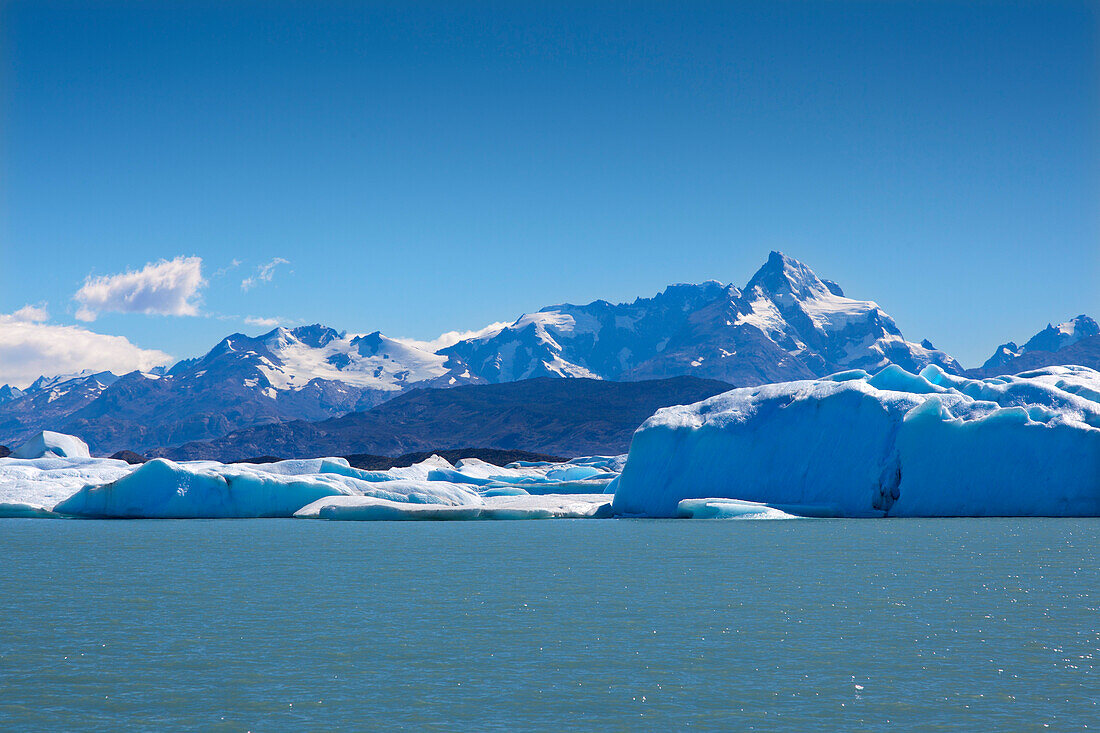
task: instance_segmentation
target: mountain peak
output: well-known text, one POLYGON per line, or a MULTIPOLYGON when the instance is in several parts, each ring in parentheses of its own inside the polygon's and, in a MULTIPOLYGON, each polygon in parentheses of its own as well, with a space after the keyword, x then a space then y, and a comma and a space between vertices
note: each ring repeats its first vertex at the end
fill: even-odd
POLYGON ((18 388, 7 384, 0 386, 0 403, 13 401, 23 396, 24 392, 18 388))
POLYGON ((351 340, 351 345, 356 349, 358 354, 362 356, 372 356, 378 353, 383 344, 383 337, 380 331, 377 330, 372 333, 356 337, 351 340))
POLYGON ((1077 342, 1084 338, 1100 334, 1100 328, 1096 321, 1086 315, 1082 314, 1066 322, 1055 325, 1049 324, 1024 344, 1021 351, 1044 351, 1053 352, 1077 342))
MULTIPOLYGON (((757 287, 770 295, 793 295, 799 299, 830 294, 835 292, 832 288, 828 287, 811 269, 801 262, 778 251, 772 251, 766 263, 755 273, 746 286, 745 292, 757 287)), ((841 289, 834 284, 837 291, 841 289)))
POLYGON ((313 324, 306 326, 302 326, 292 329, 290 332, 297 340, 306 345, 315 348, 321 348, 333 341, 341 338, 345 335, 333 329, 319 324, 313 324))
MULTIPOLYGON (((1033 336, 1020 347, 1014 342, 1008 342, 997 347, 996 351, 982 366, 979 371, 1003 370, 1018 368, 1018 360, 1026 354, 1038 352, 1055 353, 1088 338, 1100 335, 1100 325, 1089 316, 1081 314, 1065 322, 1055 325, 1048 323, 1046 327, 1033 336)), ((1034 358, 1026 364, 1039 364, 1034 358)))

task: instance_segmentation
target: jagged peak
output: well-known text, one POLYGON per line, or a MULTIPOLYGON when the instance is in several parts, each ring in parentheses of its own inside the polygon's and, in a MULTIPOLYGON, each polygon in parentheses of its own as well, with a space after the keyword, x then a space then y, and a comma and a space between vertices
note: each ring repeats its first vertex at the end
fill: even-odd
POLYGON ((1056 351, 1061 348, 1072 344, 1084 338, 1100 334, 1100 327, 1095 320, 1086 315, 1082 314, 1056 326, 1048 323, 1046 327, 1031 338, 1023 345, 1022 351, 1056 351))
POLYGON ((705 294, 712 293, 727 289, 729 286, 717 280, 705 280, 700 283, 674 283, 667 286, 658 296, 674 296, 680 294, 687 294, 698 292, 705 294))
POLYGON ((368 334, 354 337, 350 342, 356 349, 361 356, 370 356, 376 354, 383 344, 385 338, 379 330, 368 334))
POLYGON ((18 399, 24 395, 24 391, 17 387, 7 384, 2 385, 4 386, 0 386, 0 402, 8 402, 18 399))
POLYGON ((290 330, 290 333, 299 341, 314 348, 321 348, 333 341, 344 338, 346 334, 321 324, 312 324, 305 326, 300 326, 290 330))
MULTIPOLYGON (((778 251, 772 251, 767 261, 754 275, 745 287, 745 291, 752 291, 755 287, 770 295, 793 295, 800 299, 831 294, 839 294, 823 282, 811 269, 801 262, 778 251)), ((834 283, 836 290, 841 289, 834 283)))
POLYGON ((1064 333, 1074 333, 1080 338, 1100 334, 1100 325, 1092 318, 1084 314, 1080 314, 1066 322, 1059 324, 1058 330, 1064 333))
POLYGON ((79 372, 50 376, 40 376, 23 392, 27 393, 39 391, 43 389, 56 387, 62 384, 75 381, 83 381, 94 378, 103 381, 115 380, 119 376, 109 371, 94 371, 90 369, 86 369, 79 372))
POLYGON ((290 329, 280 326, 258 337, 259 341, 272 348, 277 348, 295 343, 299 343, 312 348, 321 348, 333 341, 344 338, 347 334, 321 324, 311 324, 290 329))

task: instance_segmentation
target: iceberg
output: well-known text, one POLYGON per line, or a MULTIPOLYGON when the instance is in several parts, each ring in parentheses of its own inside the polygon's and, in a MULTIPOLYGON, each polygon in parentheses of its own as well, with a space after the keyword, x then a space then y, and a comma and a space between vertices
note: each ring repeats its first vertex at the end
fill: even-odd
POLYGON ((551 495, 492 495, 483 497, 479 504, 455 506, 401 502, 366 496, 339 496, 320 499, 296 512, 294 517, 301 518, 354 521, 405 520, 519 520, 572 518, 579 519, 611 517, 611 499, 605 494, 583 495, 571 494, 551 495))
POLYGON ((695 519, 793 519, 799 515, 786 512, 778 508, 762 503, 719 498, 705 498, 701 499, 686 499, 679 502, 677 508, 677 517, 695 519))
POLYGON ((529 494, 583 494, 602 493, 618 474, 603 466, 610 461, 602 457, 593 457, 594 464, 577 464, 572 461, 563 464, 543 463, 511 463, 504 467, 499 467, 477 459, 462 459, 455 466, 435 467, 428 471, 428 479, 432 481, 449 481, 476 486, 482 491, 520 488, 529 494))
POLYGON ((614 508, 616 515, 666 517, 723 509, 715 503, 724 498, 770 505, 851 517, 1022 516, 1100 516, 1100 373, 1084 367, 1064 366, 981 380, 963 378, 931 364, 916 375, 892 365, 872 375, 857 369, 823 378, 736 389, 694 404, 661 409, 636 431, 625 466, 615 485, 614 508), (683 504, 688 499, 707 499, 701 505, 683 504))
MULTIPOLYGON (((163 459, 154 459, 110 483, 86 486, 54 506, 52 511, 65 515, 90 517, 145 518, 199 518, 292 517, 297 510, 323 497, 342 496, 370 496, 391 501, 424 504, 456 505, 481 501, 479 495, 469 487, 451 483, 397 479, 385 482, 371 482, 333 472, 295 473, 308 467, 308 461, 258 465, 200 462, 180 464, 163 459)), ((322 459, 317 468, 341 465, 333 459, 322 459)))
POLYGON ((87 444, 78 437, 50 431, 41 431, 12 452, 10 457, 21 459, 32 459, 41 458, 48 455, 53 455, 65 458, 90 458, 90 453, 87 444))
POLYGON ((339 519, 496 519, 581 518, 610 516, 612 496, 600 493, 616 474, 603 468, 604 458, 593 459, 600 467, 584 464, 550 464, 504 468, 469 459, 453 465, 436 455, 412 466, 369 472, 352 467, 345 458, 294 459, 261 464, 224 464, 214 461, 175 462, 160 458, 135 466, 120 460, 83 456, 65 457, 51 447, 78 454, 82 440, 54 433, 31 443, 24 455, 42 454, 39 458, 0 458, 0 517, 171 518, 313 517, 339 519))
POLYGON ((26 459, 0 458, 0 517, 52 516, 53 507, 85 486, 108 483, 129 474, 134 467, 121 460, 94 458, 66 458, 50 453, 40 458, 26 459))

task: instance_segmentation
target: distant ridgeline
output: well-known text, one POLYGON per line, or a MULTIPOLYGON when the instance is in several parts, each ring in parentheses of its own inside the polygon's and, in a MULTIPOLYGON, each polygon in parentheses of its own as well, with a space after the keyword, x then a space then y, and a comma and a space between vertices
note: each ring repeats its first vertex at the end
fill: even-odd
MULTIPOLYGON (((656 296, 622 304, 553 305, 435 352, 420 342, 387 337, 378 332, 363 335, 342 333, 319 325, 273 330, 259 337, 231 334, 201 358, 180 361, 170 369, 120 376, 106 372, 40 378, 26 389, 0 386, 0 442, 17 445, 44 428, 82 436, 97 455, 131 450, 146 454, 186 456, 201 450, 226 451, 216 457, 236 458, 267 454, 288 455, 330 443, 305 436, 340 434, 344 453, 396 453, 466 445, 539 451, 562 455, 611 451, 623 446, 623 425, 598 427, 588 418, 635 393, 609 388, 568 426, 525 423, 518 412, 501 416, 493 390, 469 393, 487 401, 476 410, 459 394, 451 398, 483 425, 484 435, 471 436, 462 424, 432 426, 433 445, 423 442, 427 433, 375 425, 367 415, 397 397, 449 403, 448 399, 421 389, 504 384, 539 378, 565 379, 552 397, 560 404, 594 398, 585 384, 592 380, 627 383, 693 376, 693 384, 664 382, 641 391, 656 396, 638 405, 676 404, 706 397, 705 390, 814 378, 853 368, 874 372, 894 363, 913 373, 932 364, 951 374, 964 374, 962 365, 927 341, 907 342, 891 317, 874 302, 847 298, 838 284, 821 279, 800 262, 774 251, 743 289, 717 282, 672 285, 656 296), (344 416, 373 426, 354 439, 332 422, 344 416)), ((1009 342, 971 376, 1017 372, 1042 366, 1071 363, 1100 368, 1100 330, 1091 318, 1083 317, 1045 329, 1021 347, 1009 342)))
POLYGON ((471 446, 512 451, 525 450, 549 456, 614 455, 627 452, 634 429, 661 407, 695 402, 731 389, 727 383, 690 377, 627 382, 586 379, 554 379, 543 377, 502 384, 468 385, 445 390, 433 389, 411 391, 372 409, 318 422, 295 421, 254 426, 211 441, 190 442, 179 447, 153 450, 149 455, 177 459, 211 459, 233 461, 268 454, 285 458, 301 458, 327 455, 352 457, 356 454, 398 455, 416 452, 440 453, 447 458, 450 449, 471 446))

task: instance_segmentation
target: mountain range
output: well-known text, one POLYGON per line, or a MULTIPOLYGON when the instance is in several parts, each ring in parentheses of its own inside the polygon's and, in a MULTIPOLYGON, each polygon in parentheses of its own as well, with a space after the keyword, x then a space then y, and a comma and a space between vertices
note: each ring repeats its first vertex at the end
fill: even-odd
MULTIPOLYGON (((907 342, 891 317, 874 302, 848 298, 837 283, 819 278, 805 264, 775 251, 742 288, 713 281, 670 286, 655 296, 617 305, 599 299, 586 305, 561 304, 547 307, 439 350, 411 340, 391 338, 380 333, 346 334, 320 325, 276 329, 254 338, 237 332, 225 338, 201 358, 183 360, 169 368, 120 376, 105 372, 41 378, 24 390, 0 386, 0 442, 13 445, 44 428, 81 435, 97 453, 110 453, 124 448, 142 451, 218 439, 254 426, 323 421, 368 410, 414 390, 507 383, 543 377, 630 382, 688 376, 738 387, 817 376, 847 369, 877 370, 892 363, 913 371, 934 363, 954 374, 965 373, 959 362, 927 341, 907 342)), ((1021 347, 1005 343, 975 374, 1014 371, 1061 361, 1071 349, 1074 363, 1095 364, 1100 341, 1095 321, 1082 315, 1068 323, 1049 327, 1021 347)), ((564 448, 548 444, 540 447, 500 445, 552 452, 564 448)), ((387 450, 416 450, 419 442, 390 446, 387 450)))
POLYGON ((177 459, 210 459, 233 461, 266 454, 287 458, 358 454, 390 455, 472 446, 564 456, 625 454, 635 428, 662 406, 693 403, 731 389, 728 383, 683 376, 668 379, 621 382, 585 378, 565 379, 542 377, 497 384, 468 385, 447 389, 414 389, 374 408, 319 422, 295 421, 254 426, 211 441, 192 442, 177 447, 151 451, 148 455, 177 459))
POLYGON ((1021 346, 1011 342, 1000 345, 991 357, 979 368, 966 373, 971 376, 983 377, 1018 373, 1047 366, 1062 364, 1076 364, 1100 370, 1100 327, 1094 319, 1084 315, 1080 315, 1068 321, 1057 325, 1049 324, 1021 346))

